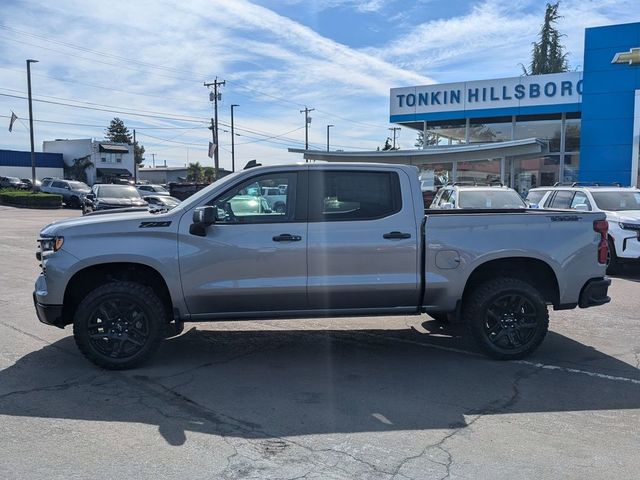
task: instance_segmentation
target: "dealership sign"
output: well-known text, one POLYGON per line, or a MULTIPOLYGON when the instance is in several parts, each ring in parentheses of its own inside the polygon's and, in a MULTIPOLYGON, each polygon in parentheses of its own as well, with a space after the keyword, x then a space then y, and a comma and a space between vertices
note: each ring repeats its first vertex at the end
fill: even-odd
POLYGON ((438 113, 521 107, 528 107, 548 105, 577 104, 581 102, 582 86, 582 72, 567 72, 565 73, 517 77, 501 79, 398 88, 391 89, 390 104, 390 113, 392 117, 400 115, 417 115, 416 119, 438 113))

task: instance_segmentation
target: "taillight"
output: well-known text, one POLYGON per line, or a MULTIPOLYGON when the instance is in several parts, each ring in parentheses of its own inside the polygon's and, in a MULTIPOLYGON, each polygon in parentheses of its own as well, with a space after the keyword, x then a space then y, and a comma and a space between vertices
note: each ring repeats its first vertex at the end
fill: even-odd
POLYGON ((607 235, 608 231, 608 222, 605 220, 597 220, 593 222, 593 229, 601 235, 600 241, 598 245, 598 262, 601 264, 606 264, 607 261, 608 251, 607 235))

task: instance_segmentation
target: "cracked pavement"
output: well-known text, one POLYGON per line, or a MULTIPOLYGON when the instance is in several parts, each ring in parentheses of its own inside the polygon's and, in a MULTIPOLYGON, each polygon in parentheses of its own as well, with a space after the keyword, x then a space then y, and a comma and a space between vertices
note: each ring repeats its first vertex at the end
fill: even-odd
POLYGON ((426 316, 203 323, 189 324, 181 336, 165 341, 157 357, 145 367, 125 372, 104 372, 81 358, 69 332, 38 324, 30 296, 38 269, 34 255, 37 230, 51 219, 77 215, 76 210, 30 211, 0 206, 0 242, 3 270, 0 281, 0 479, 220 478, 326 479, 565 478, 636 478, 640 467, 637 451, 640 440, 640 321, 638 314, 639 269, 613 280, 611 305, 592 309, 551 313, 551 331, 540 349, 524 362, 496 362, 479 355, 461 325, 440 325, 426 316))

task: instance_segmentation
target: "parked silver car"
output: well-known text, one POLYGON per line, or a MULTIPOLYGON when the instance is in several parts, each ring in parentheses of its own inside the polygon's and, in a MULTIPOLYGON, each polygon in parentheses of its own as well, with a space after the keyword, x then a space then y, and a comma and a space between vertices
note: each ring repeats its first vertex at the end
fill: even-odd
POLYGON ((61 195, 65 204, 72 208, 81 208, 84 202, 85 196, 91 192, 90 187, 86 184, 79 181, 59 179, 48 179, 43 180, 40 188, 41 192, 57 194, 61 195))

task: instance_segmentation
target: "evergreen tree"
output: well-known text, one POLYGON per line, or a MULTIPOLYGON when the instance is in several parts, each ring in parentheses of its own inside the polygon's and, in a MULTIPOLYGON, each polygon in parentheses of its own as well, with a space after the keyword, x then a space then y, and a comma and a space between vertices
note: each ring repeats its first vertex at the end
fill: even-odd
POLYGON ((128 129, 125 125, 123 121, 116 116, 111 122, 109 126, 106 130, 105 135, 106 140, 116 143, 121 143, 132 144, 132 137, 128 129))
POLYGON ((560 39, 563 35, 555 28, 555 24, 560 17, 558 11, 560 2, 553 4, 547 3, 544 22, 539 33, 539 41, 533 43, 532 56, 529 71, 523 65, 524 75, 535 75, 564 72, 568 70, 567 54, 564 51, 564 46, 560 43, 560 39))
MULTIPOLYGON (((132 136, 128 129, 120 118, 115 117, 110 123, 109 127, 105 130, 105 139, 111 142, 118 143, 124 143, 129 145, 133 144, 132 136)), ((135 162, 139 165, 144 161, 145 148, 136 141, 134 147, 135 162)))

